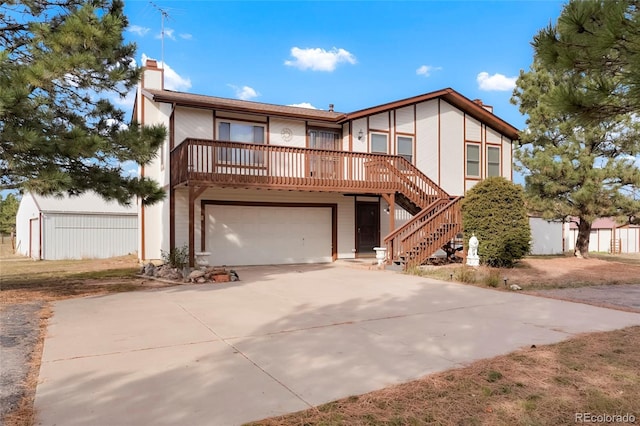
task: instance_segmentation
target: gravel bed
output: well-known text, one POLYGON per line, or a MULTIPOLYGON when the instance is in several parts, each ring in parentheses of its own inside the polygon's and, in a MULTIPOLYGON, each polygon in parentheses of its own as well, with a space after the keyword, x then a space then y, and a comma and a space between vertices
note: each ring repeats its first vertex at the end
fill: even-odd
POLYGON ((32 302, 5 306, 0 309, 0 419, 17 407, 25 392, 25 380, 29 371, 29 366, 33 349, 38 340, 40 317, 39 313, 45 302, 32 302))
POLYGON ((595 304, 602 304, 620 307, 633 310, 640 312, 640 284, 632 284, 622 285, 607 285, 573 288, 546 290, 542 290, 534 292, 542 295, 570 300, 595 304))

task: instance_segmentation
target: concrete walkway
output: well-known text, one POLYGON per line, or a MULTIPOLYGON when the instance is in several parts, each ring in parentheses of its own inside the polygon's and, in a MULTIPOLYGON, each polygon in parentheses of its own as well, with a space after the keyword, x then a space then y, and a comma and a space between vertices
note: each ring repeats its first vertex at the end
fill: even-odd
POLYGON ((349 395, 363 393, 524 347, 560 341, 579 333, 617 329, 640 324, 640 314, 612 310, 551 299, 490 290, 387 272, 362 270, 332 265, 239 268, 241 282, 218 285, 194 285, 57 302, 48 330, 36 398, 39 425, 232 425, 303 409, 349 395))

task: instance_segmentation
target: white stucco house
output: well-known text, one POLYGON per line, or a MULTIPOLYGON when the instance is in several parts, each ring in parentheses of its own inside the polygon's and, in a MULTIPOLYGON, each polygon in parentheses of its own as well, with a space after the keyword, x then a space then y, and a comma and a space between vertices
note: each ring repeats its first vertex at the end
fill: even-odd
POLYGON ((208 252, 211 265, 243 265, 324 262, 372 255, 374 247, 386 247, 389 260, 402 260, 407 265, 420 264, 461 231, 460 196, 487 176, 501 176, 512 180, 512 148, 519 131, 493 113, 492 107, 467 98, 450 88, 346 113, 334 111, 333 105, 323 110, 269 104, 164 90, 163 73, 155 61, 148 59, 134 105, 133 118, 143 125, 163 123, 169 132, 156 160, 140 169, 141 174, 156 179, 168 192, 164 202, 139 208, 140 235, 138 253, 142 260, 159 259, 162 251, 188 244, 192 263, 196 252, 208 252))
POLYGON ((114 201, 106 201, 94 193, 90 192, 76 197, 45 197, 29 193, 22 196, 16 217, 16 249, 17 253, 39 260, 49 260, 95 258, 106 258, 136 253, 138 245, 138 224, 137 209, 135 203, 130 206, 123 206, 114 201))

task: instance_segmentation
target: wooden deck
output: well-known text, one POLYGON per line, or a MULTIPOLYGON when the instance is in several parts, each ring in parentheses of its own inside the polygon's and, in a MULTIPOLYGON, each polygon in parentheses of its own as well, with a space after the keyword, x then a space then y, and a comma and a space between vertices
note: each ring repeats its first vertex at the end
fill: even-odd
MULTIPOLYGON (((195 195, 208 187, 250 188, 328 192, 375 194, 382 195, 392 206, 396 201, 415 216, 399 229, 394 229, 392 215, 390 228, 395 230, 384 239, 391 260, 402 259, 405 265, 416 265, 422 262, 461 230, 460 198, 454 199, 412 164, 401 156, 268 145, 263 145, 199 139, 186 139, 171 151, 170 157, 171 165, 170 183, 172 188, 190 187, 190 204, 195 201, 195 195)), ((190 229, 190 242, 193 238, 193 229, 190 229)), ((194 208, 190 205, 190 216, 194 208)))

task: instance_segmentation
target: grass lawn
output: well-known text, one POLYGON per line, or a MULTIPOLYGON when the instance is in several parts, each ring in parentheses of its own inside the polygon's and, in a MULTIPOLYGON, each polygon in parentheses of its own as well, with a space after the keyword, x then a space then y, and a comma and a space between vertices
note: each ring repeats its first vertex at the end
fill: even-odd
MULTIPOLYGON (((633 414, 640 423, 640 326, 612 332, 586 335, 558 344, 524 349, 511 354, 477 362, 463 368, 428 376, 422 379, 359 396, 354 396, 309 410, 255 423, 269 425, 364 425, 479 424, 529 425, 574 424, 575 412, 589 412, 593 414, 633 414)), ((0 248, 0 310, 5 306, 35 301, 44 301, 41 317, 40 339, 33 350, 25 395, 19 408, 4 419, 5 426, 30 426, 34 424, 33 404, 47 322, 51 309, 49 302, 60 299, 149 288, 158 284, 137 277, 138 265, 133 256, 106 260, 46 261, 39 262, 12 255, 6 245, 0 248)), ((530 258, 514 269, 493 271, 481 268, 474 270, 457 265, 421 269, 419 273, 446 280, 471 281, 480 286, 493 285, 501 289, 504 277, 528 289, 569 287, 599 284, 621 284, 636 281, 640 275, 640 257, 632 256, 621 262, 618 257, 599 256, 583 261, 564 256, 543 258, 530 258)))

